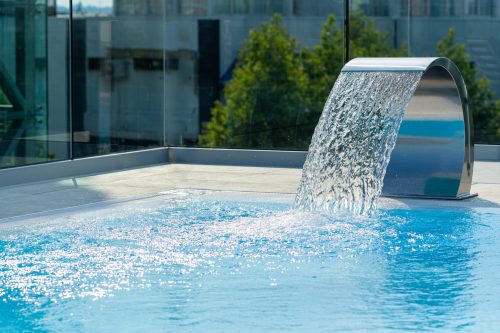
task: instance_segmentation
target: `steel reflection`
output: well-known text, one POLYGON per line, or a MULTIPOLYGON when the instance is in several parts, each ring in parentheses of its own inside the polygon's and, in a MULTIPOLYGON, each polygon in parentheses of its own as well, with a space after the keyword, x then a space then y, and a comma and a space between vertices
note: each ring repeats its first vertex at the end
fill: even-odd
POLYGON ((422 71, 423 75, 406 111, 399 131, 397 143, 392 153, 385 177, 382 196, 399 196, 456 199, 461 199, 473 196, 470 192, 472 179, 474 156, 472 138, 472 120, 468 105, 468 99, 465 83, 457 67, 448 58, 357 58, 346 64, 342 70, 343 72, 356 71, 366 72, 373 71, 394 71, 399 72, 422 71))

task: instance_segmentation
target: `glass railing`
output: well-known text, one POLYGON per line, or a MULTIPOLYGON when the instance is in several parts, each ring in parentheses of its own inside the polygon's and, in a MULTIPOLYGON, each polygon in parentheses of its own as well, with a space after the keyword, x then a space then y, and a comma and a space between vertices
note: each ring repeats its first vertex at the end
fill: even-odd
POLYGON ((349 42, 344 40, 344 0, 338 0, 61 0, 28 0, 22 1, 2 0, 0 8, 0 168, 164 146, 306 150, 325 101, 345 60, 346 46, 349 45, 349 57, 446 56, 457 62, 467 82, 475 121, 475 143, 500 144, 500 40, 496 32, 500 30, 500 0, 468 1, 350 0, 349 5, 349 42))
POLYGON ((37 0, 29 1, 0 1, 0 37, 1 43, 0 54, 0 167, 7 167, 44 162, 60 158, 66 158, 65 154, 58 154, 58 144, 52 144, 52 120, 48 115, 48 98, 47 84, 49 75, 47 64, 48 60, 47 35, 48 31, 46 9, 46 2, 37 0))
POLYGON ((364 2, 351 0, 351 9, 350 25, 352 30, 361 22, 373 25, 374 35, 368 38, 365 34, 358 42, 359 37, 351 35, 350 43, 351 57, 361 56, 391 56, 396 53, 405 56, 430 57, 441 56, 449 58, 457 64, 465 80, 469 95, 474 124, 474 139, 475 143, 500 144, 500 38, 497 33, 500 29, 500 0, 474 1, 465 3, 461 1, 419 1, 397 0, 364 2), (393 9, 386 12, 376 9, 387 7, 393 9), (371 13, 384 13, 372 16, 371 13))

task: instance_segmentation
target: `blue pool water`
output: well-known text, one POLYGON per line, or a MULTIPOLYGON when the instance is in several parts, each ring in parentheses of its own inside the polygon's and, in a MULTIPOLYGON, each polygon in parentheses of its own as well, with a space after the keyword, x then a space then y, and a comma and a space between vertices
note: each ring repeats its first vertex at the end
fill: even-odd
POLYGON ((373 218, 358 219, 292 211, 291 203, 218 198, 188 194, 158 198, 147 204, 124 203, 116 206, 36 218, 29 221, 0 224, 0 332, 361 332, 491 332, 500 327, 500 212, 498 208, 475 210, 385 209, 373 218))

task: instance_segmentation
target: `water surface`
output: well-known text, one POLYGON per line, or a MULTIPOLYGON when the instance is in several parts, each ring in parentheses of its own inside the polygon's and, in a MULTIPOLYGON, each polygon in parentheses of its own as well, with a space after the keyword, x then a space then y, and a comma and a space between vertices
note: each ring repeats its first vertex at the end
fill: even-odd
POLYGON ((444 332, 490 332, 500 326, 500 224, 500 210, 385 210, 370 219, 295 211, 286 203, 221 200, 191 195, 183 198, 157 199, 153 205, 125 205, 83 213, 44 218, 37 222, 0 225, 0 332, 9 332, 343 332, 351 330, 373 332, 429 331, 444 332))

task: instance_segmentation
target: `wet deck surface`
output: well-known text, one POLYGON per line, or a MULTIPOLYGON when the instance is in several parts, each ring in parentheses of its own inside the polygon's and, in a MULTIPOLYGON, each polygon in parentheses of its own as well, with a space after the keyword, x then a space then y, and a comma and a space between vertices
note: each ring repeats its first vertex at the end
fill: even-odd
MULTIPOLYGON (((179 164, 168 164, 114 172, 48 181, 23 185, 4 187, 0 188, 0 219, 10 217, 100 202, 108 200, 118 200, 142 196, 175 189, 200 189, 251 192, 295 194, 301 174, 302 169, 222 166, 179 164)), ((472 192, 478 193, 480 197, 461 201, 437 200, 413 200, 427 204, 439 206, 500 207, 500 162, 475 162, 472 192)), ((412 201, 406 199, 401 202, 412 201)))

